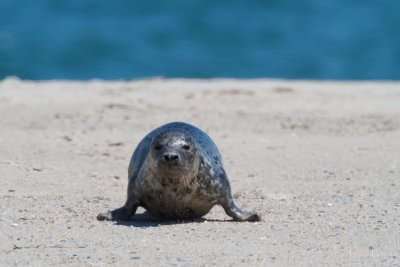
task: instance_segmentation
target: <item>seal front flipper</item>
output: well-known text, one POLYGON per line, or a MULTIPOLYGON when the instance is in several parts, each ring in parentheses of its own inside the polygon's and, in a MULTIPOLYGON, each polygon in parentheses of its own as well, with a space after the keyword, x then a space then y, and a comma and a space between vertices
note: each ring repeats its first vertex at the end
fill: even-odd
POLYGON ((222 205, 226 213, 236 221, 243 222, 243 221, 247 221, 252 222, 261 221, 261 216, 256 213, 244 211, 237 207, 233 200, 231 199, 223 203, 222 205))
POLYGON ((97 220, 102 221, 106 220, 107 221, 116 221, 129 220, 135 214, 137 207, 129 208, 125 205, 123 207, 116 209, 112 211, 108 211, 104 213, 99 213, 97 216, 97 220))
POLYGON ((225 171, 222 168, 222 173, 213 177, 214 181, 218 181, 217 186, 218 184, 219 197, 218 202, 224 209, 227 215, 231 217, 236 221, 240 222, 247 221, 252 222, 261 221, 261 216, 254 212, 244 211, 237 207, 234 201, 232 196, 231 189, 228 177, 225 171))
MULTIPOLYGON (((230 186, 228 179, 225 179, 226 183, 224 193, 221 199, 221 203, 220 203, 224 209, 226 213, 236 221, 240 222, 247 221, 252 222, 261 221, 261 216, 254 212, 250 212, 244 211, 237 207, 232 197, 230 186)), ((226 178, 226 173, 225 176, 226 178)))
POLYGON ((131 179, 129 179, 128 186, 127 199, 125 205, 120 208, 116 209, 112 211, 108 211, 104 213, 99 213, 97 216, 97 220, 102 221, 106 220, 107 221, 119 221, 130 220, 135 213, 139 205, 138 199, 135 193, 134 187, 135 185, 134 181, 136 176, 133 175, 131 179))

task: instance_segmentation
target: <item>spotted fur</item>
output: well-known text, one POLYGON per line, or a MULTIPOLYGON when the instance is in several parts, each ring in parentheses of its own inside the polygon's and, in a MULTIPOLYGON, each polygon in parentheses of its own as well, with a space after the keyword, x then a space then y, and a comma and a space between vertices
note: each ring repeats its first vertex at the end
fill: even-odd
POLYGON ((98 220, 128 220, 135 214, 137 207, 142 206, 153 216, 165 219, 193 219, 201 217, 208 213, 214 205, 222 205, 226 213, 237 221, 258 221, 262 218, 257 214, 240 210, 233 201, 228 177, 223 167, 222 158, 215 144, 207 134, 196 127, 186 123, 178 122, 173 122, 160 127, 149 133, 138 145, 133 154, 129 165, 128 174, 129 180, 127 194, 127 200, 124 206, 118 209, 104 213, 100 213, 97 217, 98 220))

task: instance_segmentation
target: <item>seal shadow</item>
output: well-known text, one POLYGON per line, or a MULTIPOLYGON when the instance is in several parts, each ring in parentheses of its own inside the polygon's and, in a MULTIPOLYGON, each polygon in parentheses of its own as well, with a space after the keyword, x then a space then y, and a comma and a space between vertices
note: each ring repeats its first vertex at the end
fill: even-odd
POLYGON ((189 220, 166 219, 161 219, 151 216, 149 212, 146 211, 142 213, 138 213, 133 216, 131 220, 116 221, 113 225, 118 225, 132 227, 144 228, 153 227, 157 227, 165 225, 170 225, 185 224, 193 223, 216 222, 225 222, 234 221, 232 220, 222 220, 208 219, 200 218, 189 220))

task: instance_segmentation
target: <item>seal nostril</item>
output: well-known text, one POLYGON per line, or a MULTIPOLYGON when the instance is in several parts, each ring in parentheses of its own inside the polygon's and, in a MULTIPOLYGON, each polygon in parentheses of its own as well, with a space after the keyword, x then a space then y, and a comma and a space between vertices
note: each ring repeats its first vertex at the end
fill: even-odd
POLYGON ((179 156, 177 154, 171 153, 167 153, 163 155, 164 159, 164 160, 169 161, 175 161, 179 160, 179 156))

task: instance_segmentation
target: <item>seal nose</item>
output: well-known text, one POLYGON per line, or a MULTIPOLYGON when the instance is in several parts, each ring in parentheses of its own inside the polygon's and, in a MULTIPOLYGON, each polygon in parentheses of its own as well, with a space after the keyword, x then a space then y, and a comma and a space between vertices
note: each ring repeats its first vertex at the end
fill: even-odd
POLYGON ((169 153, 164 153, 163 156, 165 161, 178 161, 179 159, 179 155, 175 153, 173 153, 167 152, 169 153))

